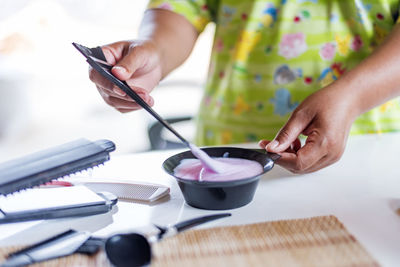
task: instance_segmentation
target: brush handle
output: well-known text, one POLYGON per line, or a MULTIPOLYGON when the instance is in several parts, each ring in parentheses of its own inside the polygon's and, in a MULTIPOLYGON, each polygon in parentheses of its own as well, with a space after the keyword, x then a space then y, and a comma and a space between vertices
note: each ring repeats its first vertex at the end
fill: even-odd
POLYGON ((180 232, 188 229, 189 228, 208 222, 218 219, 226 217, 231 216, 231 213, 222 213, 220 214, 210 215, 196 218, 184 221, 180 223, 175 224, 173 227, 176 228, 177 232, 180 232))
POLYGON ((147 104, 137 93, 130 89, 128 85, 124 82, 120 81, 122 82, 114 83, 120 88, 129 96, 148 112, 166 128, 171 132, 181 141, 187 146, 189 147, 189 144, 187 140, 186 140, 165 120, 147 104))
POLYGON ((128 86, 126 82, 120 80, 114 76, 111 72, 112 65, 108 64, 105 60, 105 56, 100 47, 92 48, 88 48, 79 44, 73 43, 74 46, 87 58, 87 62, 97 71, 104 77, 111 82, 117 86, 149 113, 188 147, 189 147, 189 142, 184 138, 165 120, 146 103, 139 95, 128 86))
POLYGON ((222 214, 217 214, 204 216, 191 219, 178 223, 172 226, 166 227, 159 226, 157 225, 153 225, 160 231, 157 235, 152 241, 158 241, 166 237, 174 236, 178 233, 183 231, 201 224, 205 223, 222 218, 231 216, 231 213, 220 213, 222 214))

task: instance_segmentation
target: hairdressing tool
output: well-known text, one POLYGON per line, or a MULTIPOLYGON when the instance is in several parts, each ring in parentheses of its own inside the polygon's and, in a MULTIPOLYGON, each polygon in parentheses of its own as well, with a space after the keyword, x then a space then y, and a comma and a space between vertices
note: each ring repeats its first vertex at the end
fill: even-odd
POLYGON ((76 43, 72 43, 75 48, 86 58, 90 66, 91 66, 104 77, 111 82, 117 86, 122 90, 148 112, 156 119, 165 127, 170 131, 191 150, 194 155, 200 160, 205 167, 217 173, 222 172, 224 168, 221 163, 213 159, 209 156, 203 151, 195 145, 190 143, 184 138, 165 120, 156 112, 133 90, 128 86, 126 82, 120 80, 111 73, 111 70, 113 66, 108 63, 107 62, 101 47, 89 48, 82 45, 76 43))
POLYGON ((180 232, 201 224, 214 220, 230 216, 230 213, 224 213, 220 214, 217 214, 205 216, 188 220, 169 227, 165 227, 155 226, 160 230, 159 234, 154 237, 147 238, 139 233, 121 234, 117 234, 107 239, 105 245, 106 254, 111 263, 118 267, 127 267, 142 266, 150 264, 152 254, 151 251, 151 242, 155 242, 160 240, 165 237, 172 236, 180 232))
POLYGON ((76 187, 54 188, 45 189, 41 188, 36 188, 13 194, 6 196, 0 196, 0 224, 33 220, 38 220, 71 217, 86 216, 100 214, 110 211, 117 202, 117 198, 114 194, 107 192, 100 192, 96 193, 84 186, 82 185, 76 187))
POLYGON ((2 267, 12 267, 23 266, 47 260, 70 255, 76 253, 81 253, 91 255, 97 253, 100 249, 104 247, 108 258, 116 267, 125 266, 142 266, 151 262, 151 243, 158 241, 165 237, 173 235, 195 226, 221 218, 231 216, 230 212, 204 216, 181 222, 175 225, 166 227, 156 226, 160 232, 154 236, 148 237, 138 233, 122 234, 116 234, 106 239, 93 237, 87 232, 78 232, 74 230, 70 230, 19 251, 9 254, 6 261, 0 265, 2 267))
POLYGON ((115 195, 120 199, 134 201, 153 202, 169 194, 170 188, 164 185, 158 184, 139 182, 134 182, 122 180, 108 179, 87 178, 83 178, 79 177, 75 178, 71 177, 64 180, 59 180, 48 182, 43 187, 84 185, 90 189, 95 192, 102 192, 104 191, 109 192, 115 195))
POLYGON ((39 243, 16 252, 9 254, 6 261, 0 265, 2 267, 13 267, 24 266, 40 262, 51 259, 70 255, 76 252, 90 237, 90 232, 77 232, 73 230, 69 230, 49 239, 43 241, 39 243))
POLYGON ((88 63, 97 71, 108 80, 116 85, 148 112, 187 146, 189 147, 189 142, 183 137, 166 121, 145 102, 141 97, 126 84, 126 82, 122 81, 117 78, 111 73, 111 68, 114 67, 107 62, 101 47, 89 48, 82 45, 76 43, 72 43, 75 48, 83 54, 86 58, 88 63))
POLYGON ((115 150, 115 144, 108 140, 99 140, 94 142, 84 139, 80 139, 58 146, 44 150, 0 164, 0 194, 7 194, 11 193, 45 183, 58 178, 102 164, 110 158, 109 153, 115 150))

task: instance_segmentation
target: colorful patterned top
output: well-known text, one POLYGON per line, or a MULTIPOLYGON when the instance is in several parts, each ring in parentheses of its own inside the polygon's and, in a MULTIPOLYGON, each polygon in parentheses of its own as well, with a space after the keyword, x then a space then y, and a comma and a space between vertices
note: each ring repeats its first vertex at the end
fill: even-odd
MULTIPOLYGON (((267 1, 255 0, 251 1, 231 0, 151 0, 148 8, 161 8, 171 10, 184 16, 200 33, 208 22, 216 22, 216 28, 208 79, 197 122, 197 131, 196 144, 201 145, 211 145, 257 141, 261 139, 272 139, 288 119, 290 114, 305 97, 337 79, 345 72, 359 64, 384 38, 399 20, 400 0, 271 0, 267 1)), ((388 132, 400 130, 400 99, 394 99, 358 117, 351 130, 351 134, 388 132)))

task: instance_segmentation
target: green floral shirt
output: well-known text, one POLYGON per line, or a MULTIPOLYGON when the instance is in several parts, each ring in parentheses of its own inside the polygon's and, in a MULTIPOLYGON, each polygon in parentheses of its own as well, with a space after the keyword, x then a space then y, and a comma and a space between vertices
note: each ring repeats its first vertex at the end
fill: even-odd
MULTIPOLYGON (((210 21, 216 23, 216 29, 207 82, 197 119, 197 129, 196 144, 201 145, 211 145, 257 141, 261 139, 272 139, 288 119, 292 111, 310 94, 336 80, 345 72, 359 64, 385 37, 399 20, 400 1, 396 0, 273 0, 267 1, 255 0, 251 1, 229 0, 212 1, 202 0, 151 0, 148 8, 161 8, 171 10, 184 16, 200 33, 210 21)), ((391 132, 400 130, 400 99, 394 99, 360 116, 353 125, 351 134, 391 132)))

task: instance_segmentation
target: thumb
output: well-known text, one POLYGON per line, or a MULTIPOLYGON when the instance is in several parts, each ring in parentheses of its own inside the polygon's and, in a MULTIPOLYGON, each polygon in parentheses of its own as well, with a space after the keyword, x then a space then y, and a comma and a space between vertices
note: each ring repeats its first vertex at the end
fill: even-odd
POLYGON ((113 53, 110 49, 111 48, 104 46, 106 47, 102 47, 102 50, 107 62, 112 65, 114 65, 115 64, 117 60, 113 53))
POLYGON ((298 137, 304 130, 308 126, 312 119, 312 116, 306 115, 302 115, 295 111, 291 116, 288 121, 281 129, 276 136, 273 141, 272 141, 266 146, 266 150, 270 152, 279 153, 284 151, 290 147, 293 142, 295 142, 298 137))
POLYGON ((141 69, 143 72, 143 67, 148 63, 148 59, 150 56, 146 48, 140 45, 136 46, 130 46, 128 51, 115 65, 112 69, 113 74, 118 78, 125 81, 132 78, 136 71, 138 75, 141 69))
POLYGON ((133 46, 130 42, 125 41, 121 41, 106 45, 102 47, 103 52, 107 60, 107 62, 114 66, 110 71, 119 79, 125 81, 131 78, 134 72, 143 65, 144 59, 143 55, 141 55, 140 46, 138 47, 133 46))

